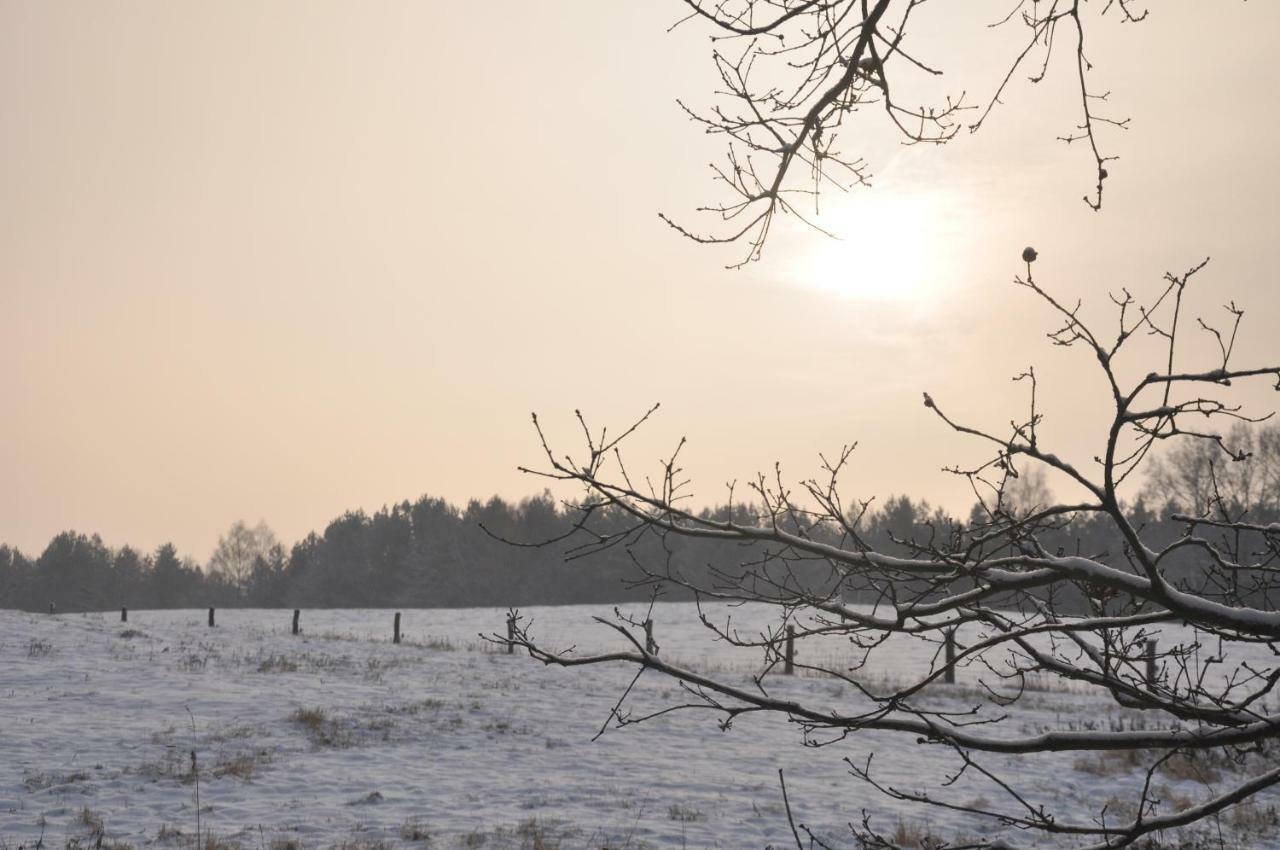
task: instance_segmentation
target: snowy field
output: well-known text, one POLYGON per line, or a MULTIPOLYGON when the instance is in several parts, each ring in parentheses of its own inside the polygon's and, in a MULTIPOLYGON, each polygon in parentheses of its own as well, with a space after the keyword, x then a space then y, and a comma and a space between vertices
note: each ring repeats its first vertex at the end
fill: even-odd
MULTIPOLYGON (((873 732, 821 748, 804 748, 800 730, 779 717, 744 715, 725 731, 708 712, 678 712, 594 738, 634 672, 623 666, 553 669, 481 641, 479 634, 504 631, 502 609, 405 610, 401 645, 391 643, 392 612, 379 610, 303 611, 301 637, 289 634, 290 611, 220 610, 212 630, 203 611, 132 611, 127 625, 115 613, 48 616, 0 610, 0 849, 122 846, 193 847, 199 828, 202 848, 494 848, 757 848, 794 846, 777 784, 783 768, 796 818, 839 847, 854 846, 848 827, 867 811, 880 829, 917 842, 926 833, 954 841, 991 828, 964 815, 904 808, 850 777, 844 758, 861 762, 874 750, 877 775, 884 783, 1002 806, 999 789, 973 781, 944 789, 938 784, 958 763, 946 748, 916 744, 912 737, 873 732)), ((1067 820, 1083 820, 1109 799, 1119 809, 1140 768, 1119 761, 1098 764, 1069 753, 987 761, 1017 778, 1029 798, 1067 820)), ((656 635, 663 655, 746 685, 754 656, 711 641, 688 603, 655 607, 656 635)), ((1108 701, 1073 689, 1028 692, 1007 724, 1010 735, 1048 727, 1097 728, 1133 721, 1108 701)), ((609 606, 526 609, 534 636, 552 646, 597 649, 618 645, 616 635, 591 621, 609 606)), ((777 675, 770 686, 777 694, 847 711, 854 689, 831 678, 777 675)), ((1249 807, 1248 823, 1225 815, 1220 825, 1239 847, 1280 847, 1257 826, 1279 802, 1274 794, 1249 807)), ((866 674, 873 683, 927 668, 934 646, 902 643, 866 674)), ((683 701, 676 685, 652 674, 641 679, 628 705, 637 714, 683 701)), ((929 704, 968 709, 978 702, 975 671, 963 671, 957 686, 934 688, 929 704)), ((1211 794, 1194 776, 1156 775, 1165 806, 1211 794)), ((838 640, 803 651, 836 662, 853 650, 838 640)), ((746 631, 765 625, 766 610, 746 608, 732 613, 746 631)), ((1257 663, 1274 666, 1263 647, 1257 663)))

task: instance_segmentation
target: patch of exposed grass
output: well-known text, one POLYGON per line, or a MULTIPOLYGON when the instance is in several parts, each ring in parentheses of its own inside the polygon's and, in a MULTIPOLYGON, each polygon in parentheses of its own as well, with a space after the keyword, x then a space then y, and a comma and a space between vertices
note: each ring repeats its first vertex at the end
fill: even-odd
POLYGON ((678 803, 674 803, 668 807, 668 816, 670 820, 684 823, 699 822, 703 821, 707 818, 705 813, 689 805, 678 803))
POLYGON ((435 712, 445 708, 447 704, 443 700, 428 698, 417 702, 386 706, 382 709, 388 714, 413 716, 426 712, 435 712))
POLYGON ((86 781, 90 776, 82 770, 64 774, 63 773, 40 771, 25 772, 23 779, 23 784, 30 792, 41 791, 52 787, 86 781))
POLYGON ((420 819, 414 818, 410 818, 403 823, 399 830, 399 834, 402 839, 409 842, 421 843, 429 845, 432 840, 432 836, 428 828, 420 819))
MULTIPOLYGON (((1231 756, 1220 754, 1216 750, 1190 753, 1176 753, 1156 765, 1156 773, 1172 781, 1193 781, 1203 785, 1208 785, 1217 782, 1234 766, 1238 766, 1231 756)), ((1091 753, 1079 756, 1073 764, 1074 770, 1098 776, 1110 776, 1148 769, 1153 761, 1153 757, 1138 750, 1117 750, 1091 753)))
POLYGON ((174 747, 166 747, 160 759, 152 761, 144 761, 135 772, 154 781, 161 779, 175 779, 185 784, 189 784, 194 781, 195 775, 192 771, 189 753, 174 747))
POLYGON ((322 708, 316 708, 299 708, 290 716, 290 720, 304 729, 313 743, 318 746, 337 748, 350 746, 350 737, 341 727, 337 721, 329 717, 322 708))
POLYGON ((899 848, 919 848, 923 850, 940 850, 947 845, 943 840, 933 835, 928 825, 915 821, 907 821, 900 818, 894 830, 889 837, 891 842, 899 848))
POLYGON ((1259 837, 1274 836, 1280 833, 1280 812, 1275 805, 1264 806, 1252 799, 1245 801, 1229 810, 1228 821, 1232 827, 1245 835, 1255 835, 1259 837))
POLYGON ((517 827, 515 833, 520 840, 520 850, 559 850, 563 839, 567 834, 553 823, 535 818, 531 818, 520 823, 517 827))
POLYGON ((293 837, 287 838, 274 838, 268 846, 268 850, 306 850, 300 839, 293 837))
POLYGON ((219 755, 212 771, 214 777, 219 778, 231 776, 246 782, 251 780, 259 766, 270 763, 272 755, 266 749, 252 752, 246 752, 229 755, 219 755))
POLYGON ((257 672, 262 673, 291 673, 298 671, 298 664, 294 661, 286 656, 279 654, 271 654, 262 659, 257 666, 257 672))
POLYGON ((155 842, 166 843, 173 842, 179 839, 183 834, 180 829, 170 827, 167 823, 163 823, 157 831, 155 842))
POLYGON ((458 841, 459 845, 467 850, 475 850, 485 845, 490 835, 480 829, 476 829, 459 836, 458 841))
POLYGON ((1216 782, 1221 778, 1221 772, 1218 765, 1214 764, 1212 760, 1199 753, 1179 753, 1174 754, 1159 765, 1157 771, 1170 779, 1177 780, 1191 780, 1206 785, 1216 782))
POLYGON ((1122 773, 1127 773, 1143 767, 1140 750, 1113 750, 1088 753, 1077 758, 1073 764, 1073 768, 1077 771, 1097 776, 1111 776, 1122 773))
POLYGON ((318 708, 299 708, 290 716, 290 720, 312 731, 319 729, 329 720, 323 709, 318 708))
POLYGON ((531 733, 531 728, 526 724, 513 725, 509 720, 504 719, 500 719, 488 723, 483 726, 484 731, 499 735, 526 735, 531 733))
POLYGON ((104 831, 104 822, 101 814, 92 810, 86 805, 80 811, 77 818, 81 826, 88 830, 92 836, 96 837, 102 835, 104 831))

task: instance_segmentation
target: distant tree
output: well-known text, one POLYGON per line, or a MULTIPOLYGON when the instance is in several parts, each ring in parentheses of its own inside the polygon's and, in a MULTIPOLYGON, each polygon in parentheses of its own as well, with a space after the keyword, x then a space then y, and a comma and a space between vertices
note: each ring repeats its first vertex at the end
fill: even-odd
POLYGON ((103 595, 109 599, 113 594, 120 605, 136 604, 146 581, 149 566, 144 558, 134 549, 126 545, 113 554, 111 575, 107 579, 108 585, 103 595))
POLYGON ((1280 513, 1280 425, 1269 423, 1258 427, 1239 421, 1221 439, 1207 440, 1184 437, 1152 462, 1144 492, 1151 503, 1188 513, 1205 515, 1232 516, 1251 513, 1273 517, 1280 513))
POLYGON ((376 578, 370 556, 371 548, 368 533, 370 521, 363 511, 350 511, 329 523, 324 532, 321 544, 315 552, 315 562, 312 566, 315 576, 323 582, 326 597, 344 599, 344 605, 361 606, 372 604, 378 598, 376 592, 376 578))
POLYGON ((200 603, 195 597, 195 592, 200 582, 200 573, 185 564, 172 544, 166 543, 158 547, 152 558, 150 589, 150 604, 158 608, 176 608, 200 603))
POLYGON ((209 573, 237 591, 242 596, 247 593, 253 574, 256 561, 268 559, 274 548, 280 545, 274 533, 265 523, 260 521, 255 527, 249 527, 243 520, 234 522, 225 534, 220 537, 208 563, 209 573))
POLYGON ((33 564, 18 550, 5 545, 0 545, 0 599, 6 607, 33 607, 38 604, 31 597, 31 584, 33 580, 33 564))
POLYGON ((113 555, 98 535, 88 536, 71 531, 56 534, 37 561, 34 588, 39 599, 37 608, 53 602, 60 610, 93 610, 118 605, 118 598, 112 598, 108 591, 112 570, 113 555))
POLYGON ((1047 476, 1043 468, 1031 467, 1020 472, 1017 478, 1008 479, 1003 494, 1002 507, 1012 515, 1022 517, 1029 516, 1053 503, 1052 493, 1047 483, 1047 476))
POLYGON ((266 552, 256 556, 249 576, 243 588, 242 597, 246 604, 256 607, 278 607, 285 604, 288 559, 284 547, 276 542, 266 552))

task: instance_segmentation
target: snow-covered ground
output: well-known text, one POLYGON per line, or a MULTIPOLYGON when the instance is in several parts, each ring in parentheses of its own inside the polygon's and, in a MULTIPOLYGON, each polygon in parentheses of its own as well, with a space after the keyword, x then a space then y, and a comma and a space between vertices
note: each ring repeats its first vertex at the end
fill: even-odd
MULTIPOLYGON (((904 737, 875 732, 820 748, 803 748, 801 731, 781 717, 745 714, 724 731, 708 711, 677 712, 593 739, 635 671, 619 665, 563 670, 503 651, 478 637, 504 631, 501 609, 405 610, 401 645, 391 643, 392 612, 380 610, 303 611, 301 637, 289 634, 290 611, 220 610, 212 630, 203 611, 132 611, 127 625, 115 613, 47 616, 0 610, 0 848, 63 847, 72 842, 190 848, 198 827, 224 844, 269 850, 329 847, 537 848, 759 848, 794 845, 779 793, 778 770, 784 770, 795 817, 840 848, 853 845, 847 824, 868 813, 883 830, 955 839, 991 828, 964 815, 913 809, 886 799, 850 776, 844 758, 863 762, 872 751, 876 775, 887 784, 1003 806, 999 790, 974 778, 943 789, 939 783, 958 766, 954 753, 904 737)), ((1085 819, 1112 796, 1122 801, 1140 773, 1120 762, 1091 767, 1070 753, 987 761, 1017 778, 1028 797, 1068 820, 1085 819)), ((657 637, 663 655, 747 684, 755 656, 712 642, 689 604, 669 603, 654 608, 657 637)), ((1121 721, 1114 704, 1076 690, 1028 692, 1007 725, 1019 734, 1046 727, 1093 728, 1121 721)), ((552 645, 595 649, 617 645, 618 637, 591 619, 609 606, 527 609, 534 635, 552 645)), ((856 700, 852 688, 831 678, 775 676, 770 687, 779 694, 835 708, 856 700)), ((926 667, 935 647, 903 643, 865 674, 886 679, 926 667)), ((675 684, 652 675, 642 678, 627 705, 637 714, 683 701, 675 684)), ((1161 793, 1169 800, 1199 799, 1209 792, 1196 779, 1161 776, 1161 793)), ((938 689, 932 703, 964 710, 980 701, 963 674, 959 686, 938 689)), ((731 613, 749 631, 767 623, 766 610, 745 608, 731 613)), ((833 640, 804 651, 837 661, 852 648, 833 640)), ((1251 846, 1280 848, 1280 840, 1254 835, 1251 846)))

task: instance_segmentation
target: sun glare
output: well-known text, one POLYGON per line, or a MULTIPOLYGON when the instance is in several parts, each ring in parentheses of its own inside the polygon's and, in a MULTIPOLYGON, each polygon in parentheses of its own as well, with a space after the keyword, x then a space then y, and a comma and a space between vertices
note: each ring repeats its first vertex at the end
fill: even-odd
POLYGON ((935 300, 946 287, 946 258, 955 248, 944 197, 935 193, 906 194, 871 189, 823 212, 816 222, 836 238, 808 235, 805 246, 794 262, 791 277, 799 285, 853 299, 925 306, 935 300))

